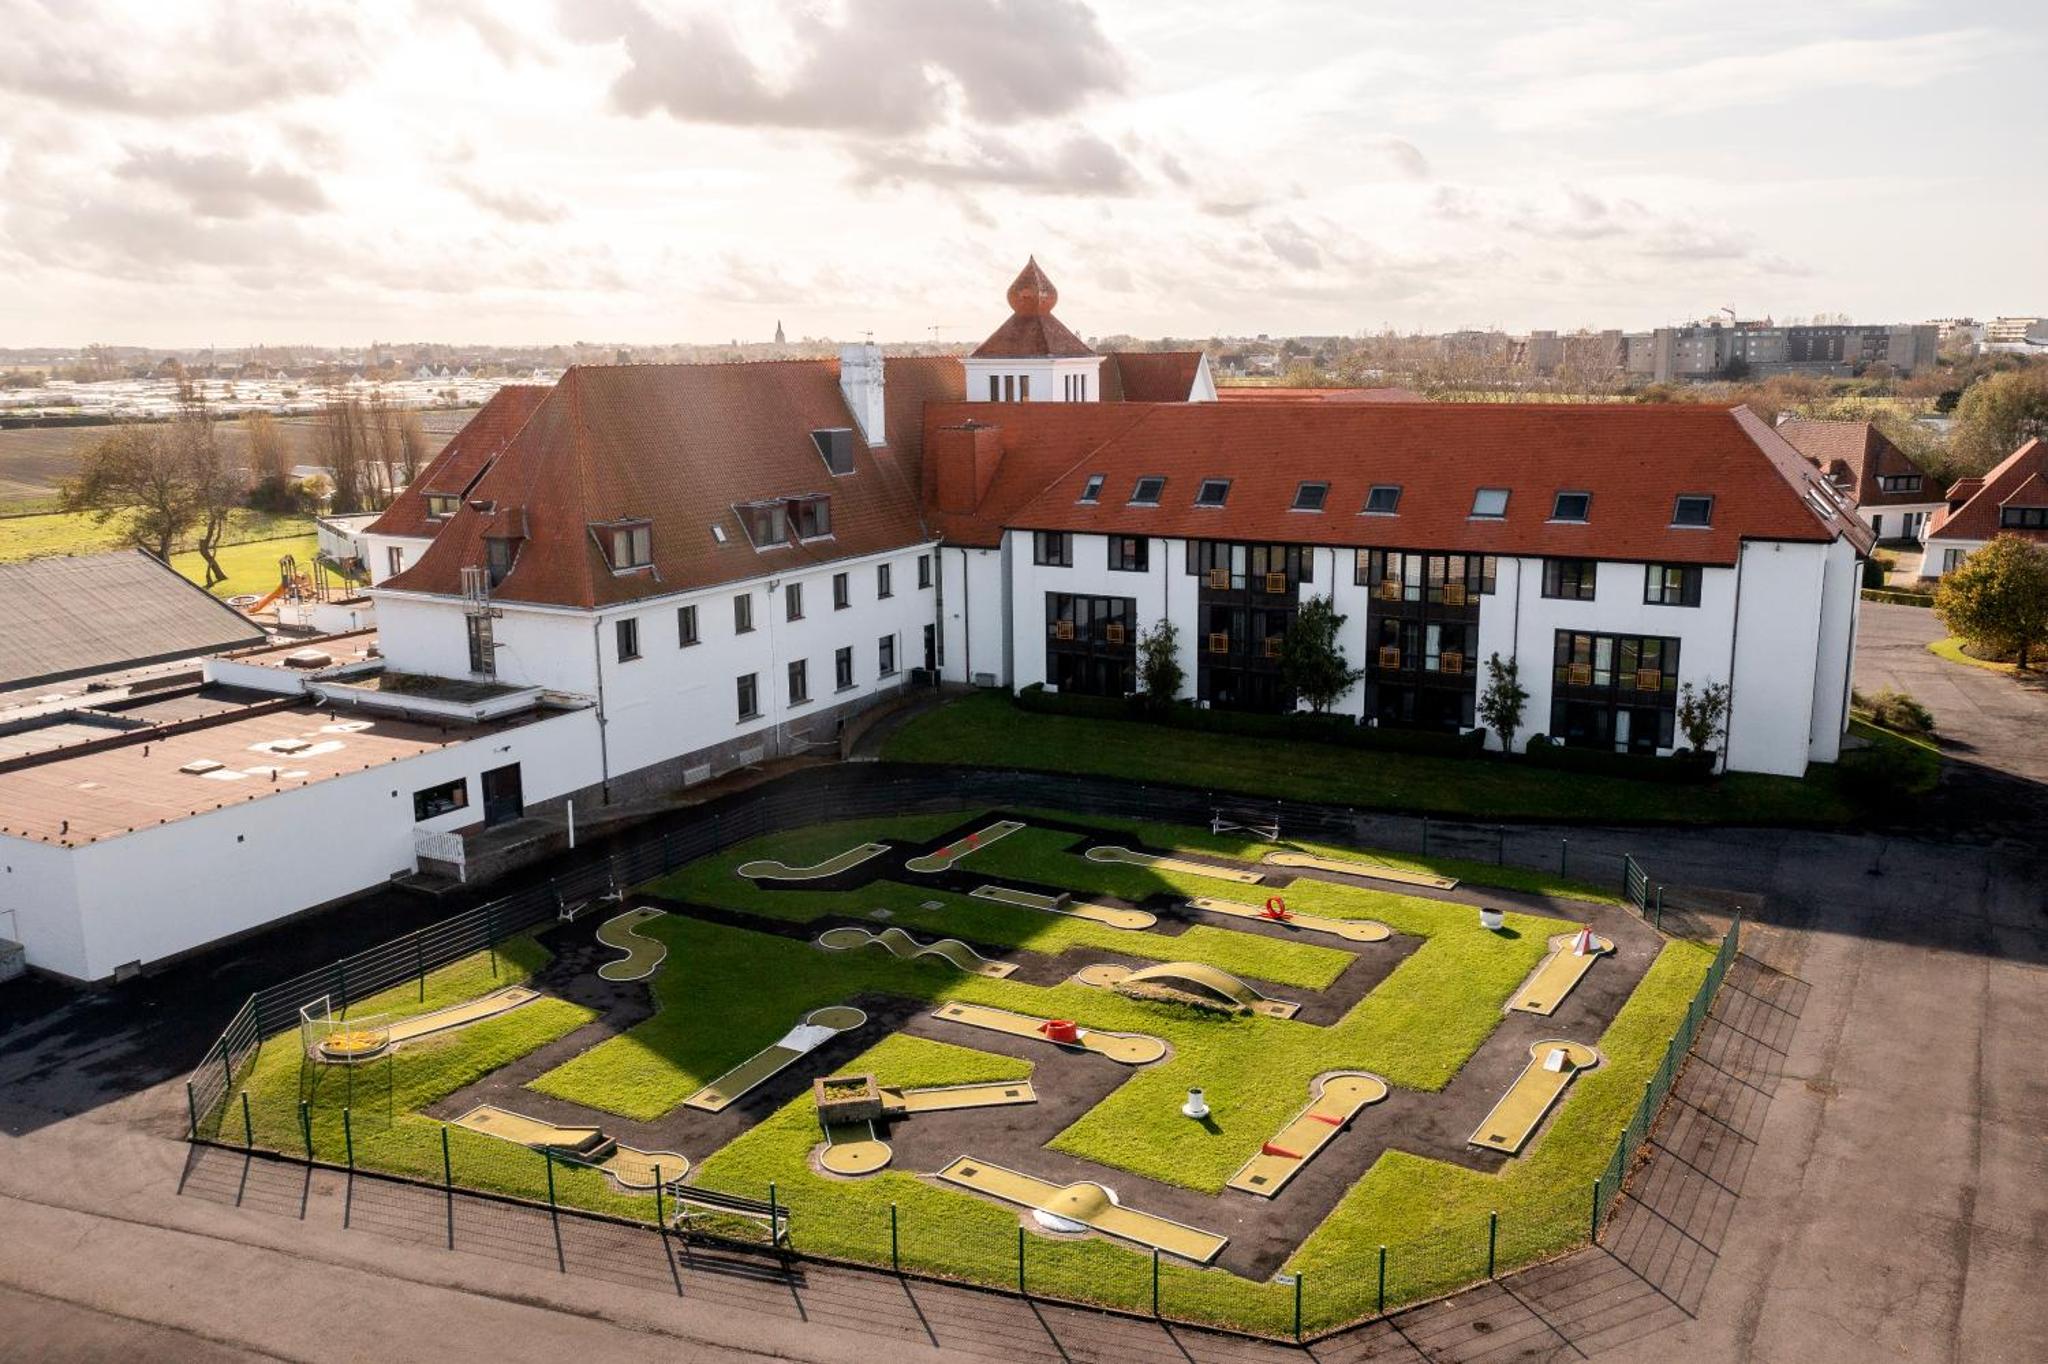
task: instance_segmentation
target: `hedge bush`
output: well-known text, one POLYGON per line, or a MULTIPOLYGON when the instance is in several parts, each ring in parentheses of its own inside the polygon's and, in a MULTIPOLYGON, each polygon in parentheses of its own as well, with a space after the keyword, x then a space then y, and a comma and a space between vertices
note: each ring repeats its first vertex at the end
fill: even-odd
POLYGON ((1682 748, 1669 757, 1569 747, 1546 734, 1532 735, 1523 752, 1531 765, 1560 770, 1671 784, 1704 783, 1713 776, 1714 754, 1699 755, 1682 748))
POLYGON ((1022 709, 1038 713, 1089 718, 1145 721, 1187 730, 1329 744, 1368 750, 1447 756, 1473 756, 1485 752, 1486 731, 1482 728, 1462 734, 1368 726, 1344 715, 1302 713, 1270 714, 1204 709, 1182 701, 1163 708, 1149 704, 1144 696, 1121 698, 1050 693, 1037 683, 1018 691, 1012 699, 1022 709))

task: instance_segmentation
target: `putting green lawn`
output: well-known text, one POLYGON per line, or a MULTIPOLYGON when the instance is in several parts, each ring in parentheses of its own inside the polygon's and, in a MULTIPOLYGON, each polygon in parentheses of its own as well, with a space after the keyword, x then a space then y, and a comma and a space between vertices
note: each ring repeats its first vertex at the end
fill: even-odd
POLYGON ((882 756, 893 761, 981 765, 1116 776, 1221 792, 1421 814, 1642 823, 1835 824, 1851 821, 1857 808, 1844 792, 1854 774, 1816 763, 1804 779, 1735 772, 1705 784, 1670 784, 1540 767, 1529 763, 1356 749, 1336 745, 1180 729, 1137 721, 1043 714, 1020 709, 1001 693, 983 692, 960 698, 913 719, 889 738, 882 756))

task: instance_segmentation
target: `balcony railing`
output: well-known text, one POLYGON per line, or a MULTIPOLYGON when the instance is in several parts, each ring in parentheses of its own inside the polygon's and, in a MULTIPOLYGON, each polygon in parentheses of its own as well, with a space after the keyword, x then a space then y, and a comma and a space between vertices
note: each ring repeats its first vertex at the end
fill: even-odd
POLYGON ((1462 652, 1454 651, 1441 651, 1438 657, 1438 671, 1444 674, 1455 675, 1462 675, 1465 667, 1465 658, 1462 652))
POLYGON ((1075 623, 1071 620, 1058 620, 1054 626, 1054 638, 1063 641, 1072 641, 1076 636, 1075 623))
POLYGON ((1280 658, 1284 641, 1284 636, 1267 636, 1263 642, 1263 654, 1266 659, 1276 659, 1280 658))
POLYGON ((1223 655, 1230 653, 1230 635, 1226 632, 1211 632, 1208 637, 1208 651, 1212 654, 1223 655))
POLYGON ((1466 587, 1462 584, 1456 583, 1446 583, 1442 589, 1442 599, 1445 606, 1462 607, 1467 604, 1468 596, 1466 587))
POLYGON ((1660 669, 1652 668, 1638 668, 1634 674, 1634 686, 1639 691, 1662 691, 1664 682, 1664 677, 1660 669))
POLYGON ((1288 575, 1283 572, 1269 572, 1264 575, 1264 589, 1266 593, 1275 595, 1284 594, 1289 590, 1288 575))
POLYGON ((1593 679, 1593 669, 1590 663, 1583 664, 1574 663, 1569 665, 1567 672, 1567 684, 1573 686, 1591 686, 1593 679))
POLYGON ((1231 573, 1227 567, 1210 568, 1206 575, 1206 586, 1213 590, 1228 590, 1231 585, 1231 573))
POLYGON ((1378 667, 1384 671, 1398 671, 1402 665, 1402 651, 1398 645, 1380 646, 1377 652, 1378 667))
POLYGON ((1404 596, 1404 586, 1400 579, 1390 577, 1382 579, 1377 595, 1384 601, 1401 601, 1404 596))
POLYGON ((1109 622, 1104 627, 1104 638, 1107 643, 1113 645, 1121 645, 1125 643, 1126 635, 1126 626, 1119 622, 1109 622))

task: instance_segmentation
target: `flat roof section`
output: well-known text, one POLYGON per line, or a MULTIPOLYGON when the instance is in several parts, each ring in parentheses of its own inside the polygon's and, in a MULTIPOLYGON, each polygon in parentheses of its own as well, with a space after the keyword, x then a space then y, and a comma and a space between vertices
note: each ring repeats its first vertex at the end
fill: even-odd
POLYGON ((340 634, 281 640, 258 647, 221 654, 219 658, 243 665, 269 667, 287 671, 312 673, 327 668, 378 658, 378 637, 375 631, 368 629, 340 634), (308 659, 314 654, 325 654, 329 661, 315 666, 292 662, 294 658, 308 659))
POLYGON ((69 846, 77 846, 393 762, 511 728, 537 717, 530 715, 479 725, 433 725, 303 703, 169 734, 137 733, 131 742, 82 753, 51 753, 45 760, 0 773, 0 833, 69 846))

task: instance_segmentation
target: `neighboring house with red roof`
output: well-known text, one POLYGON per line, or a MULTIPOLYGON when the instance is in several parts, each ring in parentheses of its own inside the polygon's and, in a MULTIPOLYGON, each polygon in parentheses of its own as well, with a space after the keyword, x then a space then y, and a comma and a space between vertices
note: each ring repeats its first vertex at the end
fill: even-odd
POLYGON ((1941 577, 1999 534, 2011 534, 2039 542, 2048 542, 2048 440, 2031 439, 1983 476, 1963 478, 1950 488, 1948 502, 1936 513, 1927 532, 1923 576, 1941 577))
POLYGON ((1945 505, 1932 479, 1871 422, 1793 419, 1780 422, 1779 433, 1822 471, 1848 499, 1879 540, 1919 543, 1933 514, 1945 505))

